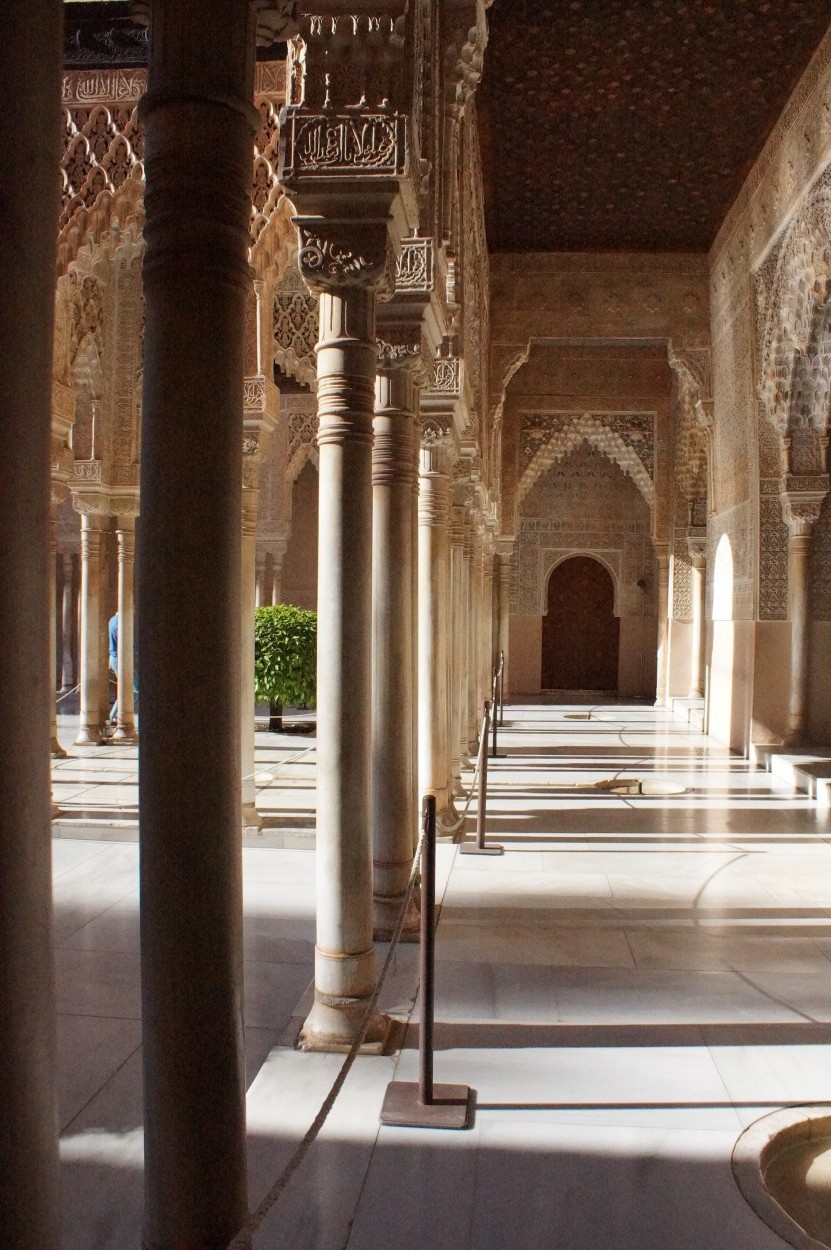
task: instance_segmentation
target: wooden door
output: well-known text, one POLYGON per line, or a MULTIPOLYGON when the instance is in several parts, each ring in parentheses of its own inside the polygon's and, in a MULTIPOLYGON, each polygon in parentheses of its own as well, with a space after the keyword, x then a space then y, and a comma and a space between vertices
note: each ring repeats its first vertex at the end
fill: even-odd
POLYGON ((579 556, 568 559, 556 567, 550 576, 548 588, 548 611, 543 621, 541 685, 543 689, 596 690, 616 692, 618 688, 619 620, 614 614, 614 588, 611 576, 600 562, 590 557, 579 556))

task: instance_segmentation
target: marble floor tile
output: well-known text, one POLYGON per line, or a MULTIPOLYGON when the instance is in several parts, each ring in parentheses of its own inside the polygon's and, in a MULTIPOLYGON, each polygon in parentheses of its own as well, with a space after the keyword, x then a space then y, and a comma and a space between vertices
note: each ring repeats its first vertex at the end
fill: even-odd
POLYGON ((471 1250, 500 1250, 507 1245, 518 1250, 536 1250, 543 1245, 554 1250, 596 1250, 599 1246, 630 1250, 780 1250, 785 1243, 759 1223, 733 1182, 729 1163, 735 1134, 727 1131, 626 1128, 603 1126, 553 1125, 531 1121, 506 1123, 489 1121, 480 1127, 471 1250))
POLYGON ((139 1020, 99 1016, 60 1014, 58 1018, 58 1068, 59 1124, 62 1130, 77 1117, 105 1084, 138 1049, 141 1042, 141 1030, 139 1020))
POLYGON ((636 966, 641 969, 685 969, 701 971, 725 970, 744 971, 797 972, 812 969, 822 971, 824 956, 817 943, 807 937, 779 936, 765 936, 696 930, 657 933, 646 929, 627 930, 627 937, 636 966))
POLYGON ((823 1044, 763 1045, 757 1043, 744 1045, 710 1045, 709 1049, 742 1124, 746 1125, 779 1106, 791 1104, 827 1104, 831 1114, 831 1073, 828 1062, 828 1041, 823 1044))
POLYGON ((436 947, 437 961, 487 962, 512 965, 527 964, 615 967, 633 967, 632 951, 623 932, 603 929, 575 929, 562 925, 549 927, 543 936, 538 927, 504 924, 492 929, 479 925, 461 924, 446 920, 441 924, 440 939, 436 947))
POLYGON ((60 949, 56 950, 56 1004, 59 1013, 138 1020, 140 1016, 139 958, 137 954, 114 951, 60 949))

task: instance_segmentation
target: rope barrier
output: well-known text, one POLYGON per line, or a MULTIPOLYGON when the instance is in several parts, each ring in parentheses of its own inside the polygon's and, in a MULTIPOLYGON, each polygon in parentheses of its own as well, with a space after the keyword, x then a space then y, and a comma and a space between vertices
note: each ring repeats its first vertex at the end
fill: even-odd
POLYGON ((56 705, 59 704, 72 695, 78 692, 80 688, 80 684, 67 691, 58 698, 56 700, 56 705))
POLYGON ((281 1172, 258 1205, 229 1244, 226 1250, 249 1250, 251 1237, 261 1226, 281 1196, 319 1134, 342 1088, 358 1054, 375 1011, 380 994, 398 945, 419 872, 420 861, 426 830, 422 828, 407 887, 386 957, 367 1007, 358 1032, 339 1072, 310 1127, 281 1172))
MULTIPOLYGON (((270 769, 266 768, 259 768, 254 773, 247 775, 242 778, 242 783, 253 779, 256 783, 256 778, 265 774, 269 775, 273 781, 279 771, 285 767, 296 762, 304 756, 315 750, 316 750, 316 743, 309 747, 286 759, 279 762, 270 769)), ((262 789, 266 788, 265 784, 255 788, 262 789)))
MULTIPOLYGON (((454 834, 462 827, 467 817, 469 809, 477 787, 481 769, 481 750, 478 755, 474 772, 464 809, 456 822, 452 825, 443 825, 442 834, 454 834)), ((480 744, 483 736, 486 742, 489 728, 489 714, 486 703, 486 709, 480 734, 480 744)))

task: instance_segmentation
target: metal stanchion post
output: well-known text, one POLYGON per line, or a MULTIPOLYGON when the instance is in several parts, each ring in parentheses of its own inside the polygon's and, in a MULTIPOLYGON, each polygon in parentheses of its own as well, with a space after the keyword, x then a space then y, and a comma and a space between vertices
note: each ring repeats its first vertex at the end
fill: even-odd
POLYGON ((478 768, 477 835, 476 842, 472 843, 463 842, 459 848, 460 854, 499 855, 505 851, 501 844, 486 844, 487 773, 487 743, 489 734, 490 704, 486 701, 484 707, 483 721, 480 737, 478 768))
POLYGON ((475 1091, 466 1085, 433 1084, 433 1063, 435 928, 436 803, 434 795, 424 799, 424 837, 422 855, 420 986, 419 1082, 390 1082, 379 1117, 383 1125, 459 1129, 472 1127, 475 1111, 475 1091))
POLYGON ((498 671, 495 670, 492 685, 491 719, 492 731, 492 743, 491 758, 497 758, 497 726, 498 718, 497 714, 498 706, 498 688, 499 678, 498 671))

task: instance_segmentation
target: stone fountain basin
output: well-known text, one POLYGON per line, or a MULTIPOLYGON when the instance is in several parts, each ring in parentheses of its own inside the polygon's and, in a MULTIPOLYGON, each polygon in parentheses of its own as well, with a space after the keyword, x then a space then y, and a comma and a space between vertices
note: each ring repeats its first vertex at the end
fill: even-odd
POLYGON ((831 1245, 831 1109, 827 1105, 793 1107, 774 1112, 755 1121, 739 1138, 733 1153, 733 1172, 743 1196, 766 1224, 797 1250, 827 1250, 831 1245))

